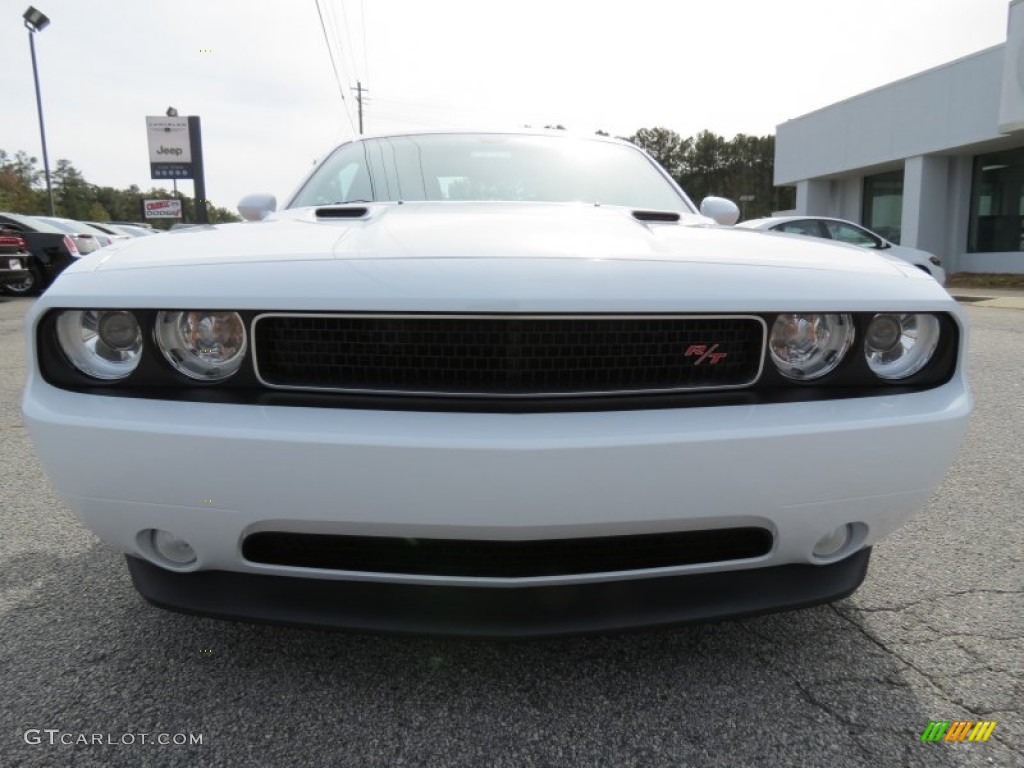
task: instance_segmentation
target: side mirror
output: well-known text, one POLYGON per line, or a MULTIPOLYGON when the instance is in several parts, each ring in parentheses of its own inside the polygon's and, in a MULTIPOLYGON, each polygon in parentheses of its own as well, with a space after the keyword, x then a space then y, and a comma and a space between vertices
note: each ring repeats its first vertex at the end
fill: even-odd
POLYGON ((717 223, 721 225, 731 225, 736 223, 740 215, 740 210, 734 202, 725 198, 710 196, 703 199, 700 205, 700 213, 712 219, 717 223))
POLYGON ((260 221, 264 219, 276 210, 276 199, 273 195, 265 193, 249 194, 242 198, 238 205, 238 209, 243 218, 249 221, 260 221))

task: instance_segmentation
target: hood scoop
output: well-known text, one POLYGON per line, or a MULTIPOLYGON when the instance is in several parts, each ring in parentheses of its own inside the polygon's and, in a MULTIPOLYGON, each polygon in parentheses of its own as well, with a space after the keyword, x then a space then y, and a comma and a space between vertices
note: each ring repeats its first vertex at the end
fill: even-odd
POLYGON ((640 210, 633 210, 632 215, 637 221, 652 222, 657 222, 678 223, 682 217, 678 212, 664 211, 640 210))
POLYGON ((316 209, 315 214, 318 219, 359 219, 367 216, 369 209, 364 206, 329 206, 316 209))

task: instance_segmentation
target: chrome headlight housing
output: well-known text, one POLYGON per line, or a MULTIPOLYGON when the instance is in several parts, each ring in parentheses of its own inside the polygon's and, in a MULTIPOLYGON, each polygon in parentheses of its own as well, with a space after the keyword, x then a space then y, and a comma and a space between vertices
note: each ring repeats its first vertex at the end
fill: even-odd
POLYGON ((769 339, 769 348, 772 361, 783 376, 798 381, 807 381, 820 378, 834 370, 842 360, 853 343, 855 334, 853 318, 848 314, 799 313, 795 314, 780 314, 774 322, 769 339))
POLYGON ((906 379, 921 370, 931 359, 938 345, 940 336, 940 323, 933 314, 900 314, 888 313, 875 315, 870 322, 864 341, 864 354, 869 367, 875 375, 887 380, 906 379))
POLYGON ((61 312, 56 323, 57 339, 63 353, 77 370, 93 378, 111 381, 125 378, 133 372, 140 362, 143 345, 141 329, 133 313, 125 310, 93 310, 69 310, 61 312))
POLYGON ((182 311, 161 311, 157 313, 154 330, 156 343, 166 360, 178 371, 189 378, 202 381, 221 381, 236 373, 244 361, 248 343, 244 320, 237 312, 221 311, 186 310, 182 311))

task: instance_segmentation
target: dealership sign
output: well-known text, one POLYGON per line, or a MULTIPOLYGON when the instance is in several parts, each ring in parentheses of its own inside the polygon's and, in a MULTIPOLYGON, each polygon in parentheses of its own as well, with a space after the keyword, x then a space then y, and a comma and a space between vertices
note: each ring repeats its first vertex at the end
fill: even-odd
POLYGON ((143 201, 143 214, 146 219, 167 218, 182 219, 182 204, 180 200, 170 199, 147 199, 143 201))
POLYGON ((188 117, 146 116, 151 178, 162 179, 194 178, 192 151, 188 117))

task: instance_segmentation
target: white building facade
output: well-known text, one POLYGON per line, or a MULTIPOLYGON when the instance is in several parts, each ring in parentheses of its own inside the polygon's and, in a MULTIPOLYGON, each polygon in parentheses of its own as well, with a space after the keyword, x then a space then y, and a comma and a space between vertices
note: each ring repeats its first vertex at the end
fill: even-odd
POLYGON ((779 125, 776 134, 775 185, 796 185, 796 213, 836 217, 857 221, 897 243, 930 251, 941 257, 947 272, 985 272, 1024 273, 1024 0, 1013 0, 1009 7, 1008 42, 865 93, 779 125))

